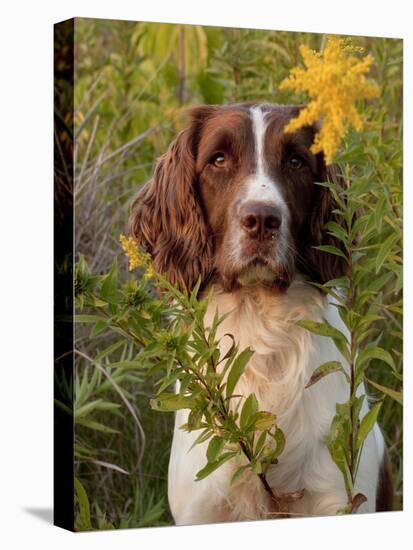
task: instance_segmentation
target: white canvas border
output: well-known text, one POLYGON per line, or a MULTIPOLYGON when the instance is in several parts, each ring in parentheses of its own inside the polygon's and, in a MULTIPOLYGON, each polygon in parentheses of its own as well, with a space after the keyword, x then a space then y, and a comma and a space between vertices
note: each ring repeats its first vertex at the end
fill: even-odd
MULTIPOLYGON (((69 548, 75 544, 80 548, 111 548, 116 547, 165 548, 258 547, 310 547, 335 549, 407 547, 413 518, 411 477, 408 464, 413 464, 411 431, 412 419, 412 378, 409 373, 412 355, 410 334, 412 325, 411 313, 412 299, 408 281, 412 281, 411 240, 407 238, 405 256, 405 363, 406 367, 405 446, 405 512, 356 517, 321 518, 180 528, 162 528, 73 535, 51 526, 26 510, 31 509, 48 511, 52 501, 52 132, 52 63, 53 23, 75 16, 188 23, 396 37, 403 37, 405 50, 405 98, 405 121, 412 121, 412 41, 408 12, 409 3, 402 0, 337 2, 317 0, 295 0, 294 4, 259 0, 242 4, 238 1, 209 0, 205 3, 152 0, 146 3, 121 0, 111 2, 79 0, 64 3, 44 0, 40 3, 17 0, 3 5, 0 53, 2 57, 0 94, 1 164, 1 207, 2 267, 1 274, 2 306, 1 391, 2 446, 0 474, 2 531, 0 539, 8 538, 7 548, 41 544, 43 548, 69 548)), ((406 154, 404 162, 405 180, 405 236, 412 235, 412 163, 410 154, 406 154)), ((405 127, 405 152, 412 151, 412 125, 405 127)))

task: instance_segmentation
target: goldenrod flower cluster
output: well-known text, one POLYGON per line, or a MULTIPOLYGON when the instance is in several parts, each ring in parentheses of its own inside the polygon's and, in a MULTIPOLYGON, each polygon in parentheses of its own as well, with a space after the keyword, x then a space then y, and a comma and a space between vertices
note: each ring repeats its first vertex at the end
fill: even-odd
POLYGON ((125 235, 121 234, 119 238, 122 248, 126 255, 129 259, 129 270, 132 271, 138 267, 142 267, 145 271, 144 275, 145 279, 153 278, 155 274, 153 269, 150 255, 139 250, 138 246, 134 239, 130 237, 128 239, 125 235))
POLYGON ((285 129, 286 132, 293 132, 305 125, 310 125, 319 119, 322 123, 322 127, 316 135, 311 150, 315 155, 323 150, 327 164, 331 164, 332 160, 347 130, 346 123, 351 124, 357 131, 362 129, 362 120, 355 104, 357 100, 371 98, 378 95, 378 88, 376 84, 367 80, 366 76, 373 62, 372 56, 368 55, 361 58, 355 54, 360 53, 363 49, 353 45, 349 40, 333 36, 328 38, 325 49, 322 53, 318 53, 303 45, 299 48, 306 68, 295 67, 290 71, 290 75, 280 84, 280 88, 307 92, 311 99, 307 106, 301 110, 298 116, 289 122, 285 129))

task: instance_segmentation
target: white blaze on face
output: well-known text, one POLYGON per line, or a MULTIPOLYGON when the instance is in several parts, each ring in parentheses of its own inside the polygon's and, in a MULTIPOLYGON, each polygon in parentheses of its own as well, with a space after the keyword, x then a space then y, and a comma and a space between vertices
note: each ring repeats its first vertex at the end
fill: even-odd
MULTIPOLYGON (((274 241, 273 259, 280 265, 285 263, 289 249, 288 244, 290 239, 289 222, 289 210, 280 190, 278 182, 273 179, 268 175, 264 151, 265 136, 267 128, 267 123, 265 115, 260 106, 250 108, 250 111, 254 139, 255 169, 247 179, 242 203, 259 202, 274 206, 280 209, 282 217, 281 227, 277 237, 274 241)), ((252 266, 241 274, 238 279, 241 284, 246 285, 274 279, 274 273, 268 265, 261 266, 252 266)), ((236 231, 237 237, 233 242, 232 253, 232 258, 240 258, 242 252, 244 235, 242 231, 236 231)))
POLYGON ((263 202, 277 206, 282 209, 283 213, 288 214, 287 206, 275 182, 267 175, 266 171, 264 151, 264 143, 267 126, 265 119, 265 115, 259 106, 250 108, 250 112, 253 126, 255 157, 255 173, 251 175, 248 181, 246 195, 244 201, 263 202))

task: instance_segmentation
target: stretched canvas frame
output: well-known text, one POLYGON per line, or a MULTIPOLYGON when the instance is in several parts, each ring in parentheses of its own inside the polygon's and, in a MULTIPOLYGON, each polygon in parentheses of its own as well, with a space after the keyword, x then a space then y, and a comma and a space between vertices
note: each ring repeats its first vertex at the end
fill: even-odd
MULTIPOLYGON (((144 381, 137 351, 125 345, 116 348, 116 332, 105 338, 111 327, 79 301, 86 278, 110 273, 113 259, 118 257, 120 279, 109 292, 120 292, 129 268, 118 239, 120 234, 128 231, 129 205, 139 186, 151 177, 154 163, 184 125, 181 115, 184 107, 200 104, 236 103, 241 100, 291 102, 291 92, 279 89, 280 74, 269 77, 275 59, 292 69, 305 33, 211 28, 198 26, 74 19, 55 25, 55 215, 54 219, 55 289, 55 413, 54 450, 55 524, 73 531, 174 524, 167 505, 167 467, 172 430, 172 414, 150 410, 149 399, 156 410, 156 389, 153 378, 144 381), (79 325, 75 324, 76 298, 79 325), (113 345, 113 352, 102 353, 113 345)), ((393 479, 396 489, 394 509, 402 508, 402 420, 401 405, 402 353, 401 180, 402 158, 401 138, 402 40, 358 37, 368 53, 376 54, 372 77, 386 90, 381 97, 388 111, 381 121, 382 129, 368 144, 367 161, 378 163, 379 187, 374 192, 374 230, 381 240, 372 244, 376 253, 375 276, 389 279, 377 290, 383 318, 370 318, 371 340, 381 351, 372 354, 367 376, 371 396, 382 403, 381 420, 387 444, 392 448, 393 479), (383 345, 378 336, 387 330, 383 345)), ((342 163, 358 154, 364 163, 366 154, 356 134, 343 143, 342 163)), ((309 46, 324 48, 326 36, 308 35, 309 46)), ((374 121, 377 102, 367 100, 363 112, 374 121)), ((108 311, 115 316, 116 300, 108 297, 108 311)), ((146 278, 142 270, 131 277, 140 280, 146 278)), ((367 131, 374 132, 373 122, 367 122, 367 131)), ((105 308, 96 296, 96 307, 105 308)), ((366 193, 371 183, 363 172, 366 180, 366 193)))

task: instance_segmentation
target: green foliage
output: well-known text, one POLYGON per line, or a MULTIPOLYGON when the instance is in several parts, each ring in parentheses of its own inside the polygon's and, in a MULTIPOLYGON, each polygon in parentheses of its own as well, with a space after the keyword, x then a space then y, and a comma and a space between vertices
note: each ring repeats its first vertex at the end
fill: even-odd
POLYGON ((318 367, 313 373, 308 383, 307 382, 306 388, 311 386, 320 380, 327 375, 335 372, 339 372, 343 373, 349 383, 350 380, 348 375, 340 362, 336 361, 331 361, 323 364, 318 367))
MULTIPOLYGON (((326 226, 327 231, 341 243, 341 247, 323 246, 315 247, 325 253, 339 255, 346 259, 349 270, 347 277, 317 286, 333 299, 350 336, 334 329, 328 323, 298 322, 301 326, 317 334, 331 338, 350 366, 350 372, 345 374, 349 381, 349 402, 337 405, 337 413, 333 421, 329 441, 330 454, 343 475, 348 495, 347 513, 356 510, 364 495, 354 494, 361 451, 365 440, 375 424, 383 404, 380 400, 361 416, 362 396, 358 396, 360 386, 364 380, 381 392, 381 400, 386 396, 395 400, 390 405, 393 409, 401 403, 402 392, 365 377, 367 372, 387 371, 389 379, 400 388, 401 377, 402 253, 402 230, 401 143, 399 139, 399 128, 392 123, 389 114, 390 105, 381 98, 380 103, 370 105, 365 109, 372 118, 367 133, 349 135, 344 152, 338 159, 342 175, 338 181, 321 184, 330 189, 338 205, 337 212, 341 223, 329 222, 326 226)), ((339 364, 325 364, 316 370, 308 386, 326 374, 339 370, 345 373, 345 368, 339 364)), ((384 51, 389 51, 389 41, 381 43, 384 51)), ((388 91, 384 82, 383 93, 388 91)), ((378 58, 386 57, 382 51, 378 58)), ((378 71, 386 68, 378 66, 378 71)))
POLYGON ((76 496, 78 502, 79 510, 75 522, 75 530, 80 531, 92 530, 91 520, 90 515, 90 507, 89 502, 86 491, 80 481, 75 477, 74 484, 76 496))
MULTIPOLYGON (((102 410, 120 415, 117 405, 96 397, 99 392, 99 375, 105 375, 116 391, 120 391, 116 379, 132 369, 136 380, 148 373, 157 376, 158 394, 149 402, 155 411, 172 412, 182 409, 189 409, 188 421, 181 428, 189 431, 201 431, 193 445, 209 441, 206 457, 207 463, 196 475, 197 480, 203 479, 232 458, 238 457, 239 467, 235 473, 237 479, 248 470, 260 476, 264 484, 265 474, 270 464, 275 464, 284 447, 284 437, 272 413, 260 410, 255 395, 241 396, 233 393, 253 353, 249 348, 239 352, 238 346, 233 343, 228 351, 222 355, 216 337, 218 326, 225 317, 216 315, 210 327, 203 323, 208 299, 197 300, 199 284, 189 294, 181 292, 170 284, 164 276, 158 275, 155 286, 161 292, 151 295, 149 284, 144 277, 139 283, 132 281, 119 285, 116 259, 107 275, 92 278, 85 260, 82 256, 76 266, 77 282, 76 302, 79 308, 88 308, 89 314, 78 316, 78 321, 93 324, 90 333, 92 338, 107 328, 124 338, 102 351, 93 359, 78 351, 78 353, 96 367, 90 380, 86 369, 83 378, 76 377, 75 421, 77 425, 108 433, 117 433, 112 429, 88 416, 102 410), (103 367, 100 361, 127 342, 137 347, 136 353, 126 361, 107 362, 103 367), (168 391, 178 383, 175 394, 168 391)), ((277 497, 267 488, 275 502, 277 497)))

